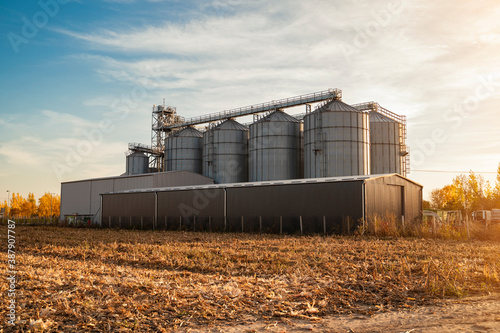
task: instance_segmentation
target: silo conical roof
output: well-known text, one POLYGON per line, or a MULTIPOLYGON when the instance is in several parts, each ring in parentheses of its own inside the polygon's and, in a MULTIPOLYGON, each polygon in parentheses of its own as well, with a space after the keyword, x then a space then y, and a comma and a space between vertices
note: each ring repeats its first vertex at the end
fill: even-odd
POLYGON ((341 101, 336 99, 328 103, 321 107, 317 110, 315 111, 341 111, 358 112, 356 113, 362 112, 357 109, 341 101))
POLYGON ((201 132, 190 126, 189 126, 184 129, 178 132, 175 136, 178 137, 203 137, 203 135, 201 132))
POLYGON ((370 112, 369 115, 370 118, 370 122, 392 122, 390 123, 396 122, 396 121, 384 115, 377 112, 370 112))
POLYGON ((290 122, 299 123, 300 121, 293 117, 280 110, 277 110, 263 118, 257 121, 257 123, 268 121, 290 122))
POLYGON ((214 129, 227 130, 235 130, 248 131, 248 128, 232 119, 228 119, 214 128, 214 129))

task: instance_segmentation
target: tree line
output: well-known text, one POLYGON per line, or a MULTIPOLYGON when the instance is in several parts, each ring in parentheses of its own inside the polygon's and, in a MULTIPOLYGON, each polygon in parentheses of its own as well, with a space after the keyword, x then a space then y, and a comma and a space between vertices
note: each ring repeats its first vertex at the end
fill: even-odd
POLYGON ((430 202, 425 203, 424 208, 429 208, 445 210, 459 210, 465 213, 469 213, 474 211, 483 210, 500 209, 500 163, 497 170, 496 181, 494 185, 487 181, 481 176, 472 171, 467 175, 463 174, 455 177, 451 184, 447 185, 440 189, 433 190, 430 195, 430 202))
POLYGON ((12 198, 10 198, 9 203, 6 199, 3 203, 0 203, 0 209, 4 209, 5 213, 4 214, 5 217, 9 216, 14 218, 19 217, 47 217, 45 218, 60 216, 60 196, 49 193, 46 193, 36 201, 34 193, 29 193, 27 198, 25 198, 18 193, 13 193, 12 198))

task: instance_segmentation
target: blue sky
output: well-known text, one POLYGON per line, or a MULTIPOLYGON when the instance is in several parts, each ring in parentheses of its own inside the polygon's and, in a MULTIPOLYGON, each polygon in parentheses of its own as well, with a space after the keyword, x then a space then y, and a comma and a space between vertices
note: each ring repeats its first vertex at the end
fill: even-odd
MULTIPOLYGON (((0 1, 0 201, 7 198, 6 190, 26 195, 31 190, 39 197, 45 192, 60 193, 60 181, 117 175, 124 173, 126 145, 130 142, 150 143, 151 105, 163 103, 176 106, 179 114, 188 117, 333 88, 341 88, 346 103, 375 101, 395 113, 408 115, 408 141, 412 154, 411 168, 415 170, 484 171, 486 179, 492 180, 500 159, 500 4, 493 0, 471 1, 361 0, 341 1, 323 0, 301 1, 293 0, 271 1, 212 0, 206 1, 116 0, 100 1, 45 0, 41 1, 0 1)), ((408 176, 425 186, 425 193, 449 183, 456 174, 414 171, 408 176)))

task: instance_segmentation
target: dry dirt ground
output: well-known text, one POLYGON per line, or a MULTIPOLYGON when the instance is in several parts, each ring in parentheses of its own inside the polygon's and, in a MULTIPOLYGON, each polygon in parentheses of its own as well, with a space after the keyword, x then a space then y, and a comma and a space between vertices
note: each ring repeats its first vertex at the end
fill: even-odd
POLYGON ((480 297, 473 297, 457 300, 447 300, 438 306, 421 307, 407 311, 378 312, 372 316, 354 315, 344 315, 324 317, 317 321, 290 319, 284 319, 270 320, 265 322, 248 320, 246 324, 235 326, 215 326, 198 329, 191 329, 179 330, 183 332, 199 333, 204 332, 223 332, 227 333, 248 332, 307 332, 362 333, 374 332, 395 333, 419 333, 438 332, 442 333, 461 332, 500 332, 500 294, 480 297))

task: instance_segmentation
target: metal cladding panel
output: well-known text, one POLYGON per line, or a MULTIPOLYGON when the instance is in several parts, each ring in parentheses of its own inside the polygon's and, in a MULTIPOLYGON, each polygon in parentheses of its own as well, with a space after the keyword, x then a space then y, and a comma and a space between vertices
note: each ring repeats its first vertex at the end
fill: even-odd
POLYGON ((401 221, 401 216, 405 216, 405 221, 409 221, 421 218, 422 214, 422 186, 396 175, 370 179, 366 179, 366 194, 365 198, 366 206, 366 213, 367 217, 377 215, 384 216, 388 213, 395 215, 401 221))
POLYGON ((136 177, 125 177, 121 178, 119 177, 115 178, 114 189, 115 192, 136 189, 150 188, 153 187, 153 174, 150 174, 146 176, 136 177))
POLYGON ((152 174, 154 178, 152 187, 159 188, 164 187, 183 186, 200 185, 213 184, 213 180, 209 178, 203 176, 199 174, 185 171, 176 172, 156 173, 152 174))
POLYGON ((144 192, 142 193, 131 193, 109 194, 105 194, 102 196, 103 204, 102 210, 103 218, 103 224, 106 225, 107 220, 111 217, 114 221, 118 217, 130 218, 131 217, 142 217, 151 222, 154 218, 155 212, 155 192, 144 192))
POLYGON ((401 145, 401 125, 396 122, 385 122, 370 122, 370 135, 371 169, 372 174, 402 173, 402 167, 405 157, 401 154, 402 150, 401 145))
POLYGON ((304 121, 304 154, 305 178, 330 177, 360 175, 370 175, 370 127, 367 113, 350 111, 332 111, 320 109, 305 116, 304 121))
POLYGON ((270 181, 277 180, 296 179, 302 177, 302 165, 301 124, 295 119, 285 114, 281 110, 276 112, 265 118, 258 121, 250 126, 249 153, 249 179, 251 182, 258 181, 270 181))
POLYGON ((203 175, 214 179, 216 183, 235 183, 248 181, 248 164, 247 160, 248 130, 247 128, 233 120, 228 120, 222 124, 208 131, 203 134, 203 175))
POLYGON ((172 136, 166 138, 165 143, 166 150, 165 155, 165 164, 168 171, 189 171, 201 174, 202 172, 202 136, 172 136))
POLYGON ((104 180, 95 180, 91 181, 91 191, 90 195, 91 209, 92 214, 95 215, 95 221, 100 223, 100 214, 98 214, 101 205, 100 198, 100 194, 114 191, 114 180, 110 179, 104 180))
POLYGON ((64 216, 73 214, 88 215, 92 215, 91 202, 91 183, 88 181, 81 181, 83 182, 61 183, 61 209, 60 216, 61 220, 64 220, 64 216))
POLYGON ((134 153, 126 157, 126 174, 129 175, 145 174, 148 173, 149 169, 149 157, 142 153, 134 153))
POLYGON ((190 218, 194 216, 199 217, 210 217, 219 218, 224 217, 224 211, 225 207, 224 202, 224 189, 197 189, 195 190, 169 191, 163 192, 158 192, 158 215, 159 221, 162 221, 165 217, 177 219, 180 217, 186 218, 190 218))
POLYGON ((299 217, 310 218, 326 216, 330 218, 335 217, 340 218, 349 216, 356 221, 363 217, 362 182, 362 181, 349 181, 325 183, 297 184, 287 184, 281 185, 227 188, 227 201, 228 209, 227 214, 228 218, 251 217, 280 217, 299 217))

